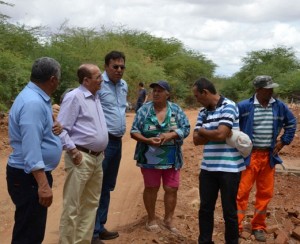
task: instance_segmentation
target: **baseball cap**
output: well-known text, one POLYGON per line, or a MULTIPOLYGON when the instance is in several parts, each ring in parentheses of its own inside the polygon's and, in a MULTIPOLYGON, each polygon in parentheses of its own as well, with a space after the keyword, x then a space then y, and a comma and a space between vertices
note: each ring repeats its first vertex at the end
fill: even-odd
POLYGON ((269 89, 278 87, 280 86, 276 83, 274 83, 271 76, 263 75, 259 76, 258 76, 253 80, 253 84, 256 89, 260 88, 264 88, 269 89))
POLYGON ((166 90, 169 92, 171 91, 169 90, 171 90, 169 85, 167 81, 160 80, 160 81, 155 82, 150 84, 150 88, 153 88, 157 85, 166 90))
POLYGON ((241 131, 237 130, 232 130, 232 134, 231 137, 227 137, 226 139, 226 143, 232 147, 236 148, 244 158, 248 157, 250 154, 252 150, 253 145, 251 140, 248 135, 241 131))

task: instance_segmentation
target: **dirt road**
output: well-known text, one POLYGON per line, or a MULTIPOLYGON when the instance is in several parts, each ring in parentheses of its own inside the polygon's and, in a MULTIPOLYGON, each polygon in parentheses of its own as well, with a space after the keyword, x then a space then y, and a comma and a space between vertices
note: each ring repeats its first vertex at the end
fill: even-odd
MULTIPOLYGON (((119 229, 135 221, 136 219, 136 209, 141 203, 141 197, 143 186, 141 174, 138 167, 135 166, 135 162, 133 159, 133 155, 135 147, 135 142, 130 137, 128 129, 123 140, 123 154, 116 189, 112 194, 111 204, 107 227, 110 229, 119 229)), ((63 159, 57 169, 53 172, 54 184, 53 186, 54 200, 48 211, 48 215, 46 233, 44 243, 47 244, 58 244, 58 230, 62 204, 62 191, 64 180, 63 159)), ((6 225, 0 229, 1 233, 0 239, 2 244, 10 243, 11 239, 11 232, 14 208, 10 200, 6 190, 5 173, 6 155, 1 156, 1 171, 0 175, 1 179, 1 189, 0 193, 1 197, 1 219, 5 215, 6 221, 6 225)), ((127 114, 127 123, 132 125, 134 114, 127 114)))
MULTIPOLYGON (((175 236, 165 229, 157 234, 145 231, 146 212, 143 205, 142 198, 143 186, 142 177, 139 168, 135 166, 133 155, 135 147, 135 141, 130 138, 129 132, 134 116, 133 112, 127 115, 127 131, 123 140, 123 151, 121 164, 116 189, 112 194, 111 204, 109 214, 107 226, 109 229, 119 231, 120 237, 114 240, 104 242, 112 244, 134 243, 138 244, 153 243, 195 243, 198 235, 198 210, 199 206, 198 183, 199 166, 202 155, 202 148, 193 146, 191 134, 186 140, 183 147, 185 164, 181 172, 181 185, 179 189, 177 206, 175 212, 175 223, 181 234, 179 236, 175 236)), ((290 233, 294 226, 291 222, 289 215, 286 211, 290 211, 294 209, 300 212, 300 203, 299 196, 294 192, 299 192, 298 187, 300 183, 300 177, 288 174, 276 174, 275 192, 274 197, 270 205, 270 215, 268 219, 268 225, 272 226, 277 225, 286 233, 290 233)), ((7 192, 5 174, 5 169, 10 149, 8 144, 7 131, 7 124, 0 124, 0 137, 2 140, 0 143, 0 244, 9 244, 11 241, 11 236, 13 221, 14 207, 7 192)), ((62 203, 62 191, 64 180, 63 160, 58 167, 53 173, 54 181, 53 189, 54 195, 54 201, 48 212, 47 226, 44 244, 58 244, 58 232, 62 203)), ((297 136, 292 144, 284 149, 282 153, 285 165, 290 168, 296 168, 299 172, 300 168, 300 147, 299 130, 298 128, 297 136)), ((214 239, 216 243, 224 243, 224 221, 222 217, 222 211, 220 202, 216 204, 214 239)), ((160 190, 158 197, 156 209, 159 224, 163 218, 164 211, 163 198, 163 191, 160 190)), ((197 114, 197 110, 185 111, 193 128, 197 114)), ((250 218, 254 208, 249 207, 250 218)), ((269 240, 273 240, 273 235, 268 235, 269 240)), ((299 119, 300 109, 296 111, 299 119)), ((243 243, 256 243, 252 241, 243 243)))

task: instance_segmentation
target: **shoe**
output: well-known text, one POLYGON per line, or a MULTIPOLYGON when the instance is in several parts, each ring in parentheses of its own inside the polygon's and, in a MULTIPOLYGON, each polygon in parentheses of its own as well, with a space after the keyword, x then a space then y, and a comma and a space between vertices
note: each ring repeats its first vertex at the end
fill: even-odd
POLYGON ((114 239, 118 237, 119 237, 119 233, 117 232, 111 232, 105 229, 104 230, 104 231, 99 234, 99 235, 100 240, 109 240, 114 239))
POLYGON ((263 230, 253 230, 252 233, 255 237, 256 240, 260 242, 266 242, 266 239, 265 234, 263 230))
POLYGON ((103 242, 97 237, 92 239, 91 244, 104 244, 104 242, 103 242))

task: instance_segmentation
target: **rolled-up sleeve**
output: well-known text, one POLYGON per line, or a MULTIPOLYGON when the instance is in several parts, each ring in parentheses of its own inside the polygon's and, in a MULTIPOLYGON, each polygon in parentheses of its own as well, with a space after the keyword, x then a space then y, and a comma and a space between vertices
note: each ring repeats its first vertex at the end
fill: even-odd
POLYGON ((190 132, 190 125, 189 121, 187 117, 183 111, 180 107, 178 107, 177 116, 177 124, 178 128, 175 131, 178 135, 180 139, 181 140, 182 140, 188 136, 190 132))

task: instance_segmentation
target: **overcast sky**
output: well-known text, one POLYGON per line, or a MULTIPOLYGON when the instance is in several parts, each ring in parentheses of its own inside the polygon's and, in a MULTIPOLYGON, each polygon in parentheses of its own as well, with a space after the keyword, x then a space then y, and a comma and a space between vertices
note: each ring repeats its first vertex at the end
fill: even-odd
POLYGON ((298 58, 300 58, 300 0, 171 0, 53 0, 4 0, 5 2, 15 4, 14 8, 1 5, 1 12, 11 17, 11 21, 21 23, 30 26, 47 26, 55 31, 64 21, 68 20, 68 25, 71 26, 95 28, 103 26, 108 27, 123 26, 127 29, 145 31, 157 37, 169 38, 173 37, 181 41, 187 48, 198 51, 217 64, 216 75, 229 76, 238 71, 241 66, 241 59, 250 51, 275 48, 280 45, 293 48, 298 58))

